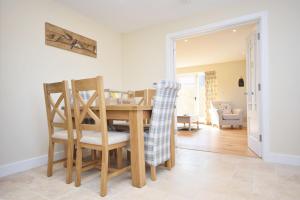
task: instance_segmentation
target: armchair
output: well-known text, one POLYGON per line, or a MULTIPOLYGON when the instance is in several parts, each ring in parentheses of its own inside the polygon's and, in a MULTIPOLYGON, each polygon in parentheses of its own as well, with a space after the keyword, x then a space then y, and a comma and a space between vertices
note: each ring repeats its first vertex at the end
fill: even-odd
POLYGON ((210 117, 212 126, 216 125, 217 127, 222 128, 223 125, 236 126, 240 127, 241 128, 243 124, 243 113, 242 109, 232 109, 232 105, 231 102, 219 101, 212 101, 211 103, 211 107, 209 110, 210 117))

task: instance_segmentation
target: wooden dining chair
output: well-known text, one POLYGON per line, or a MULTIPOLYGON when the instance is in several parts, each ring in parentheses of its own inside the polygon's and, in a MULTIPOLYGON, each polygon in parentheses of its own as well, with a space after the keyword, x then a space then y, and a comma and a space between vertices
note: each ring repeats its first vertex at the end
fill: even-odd
POLYGON ((123 91, 117 90, 105 89, 104 91, 106 95, 106 105, 124 104, 132 104, 134 99, 132 97, 133 91, 123 91))
MULTIPOLYGON (((145 90, 128 91, 127 96, 129 100, 130 104, 135 104, 139 105, 152 106, 152 102, 155 95, 156 90, 154 89, 143 89, 145 90)), ((118 123, 114 123, 114 125, 123 126, 129 127, 128 121, 127 123, 119 123, 119 121, 116 122, 118 123)), ((148 124, 148 119, 145 119, 144 121, 144 125, 147 126, 148 124)))
POLYGON ((132 91, 132 96, 130 97, 135 98, 139 98, 137 102, 135 102, 139 105, 142 105, 151 106, 152 104, 153 99, 155 95, 156 90, 154 89, 146 89, 142 90, 137 90, 133 92, 132 91))
MULTIPOLYGON (((81 172, 92 168, 90 166, 86 167, 82 167, 82 148, 101 151, 101 180, 100 195, 104 197, 107 193, 107 182, 109 178, 119 175, 130 169, 130 166, 122 167, 122 149, 129 144, 129 134, 122 132, 113 132, 107 130, 107 124, 106 109, 102 77, 98 76, 95 78, 76 80, 72 80, 72 87, 74 99, 75 122, 76 126, 77 140, 76 174, 75 186, 80 186, 81 182, 81 172), (109 150, 117 149, 118 158, 117 169, 108 168, 109 156, 109 150), (80 95, 80 91, 93 91, 93 94, 87 102, 83 101, 80 95), (83 122, 87 115, 94 120, 95 124, 87 124, 83 122), (95 100, 96 102, 95 106, 91 106, 95 100)), ((96 168, 96 163, 95 166, 91 166, 96 168)))
POLYGON ((48 157, 48 161, 47 176, 49 177, 53 175, 54 152, 55 144, 57 143, 65 145, 66 159, 66 183, 68 184, 72 182, 73 153, 74 145, 74 139, 76 138, 76 134, 73 130, 72 125, 72 119, 70 107, 70 101, 69 97, 68 84, 67 81, 52 83, 43 83, 44 89, 45 103, 46 107, 48 126, 49 138, 48 157), (62 111, 61 107, 65 108, 62 111))
POLYGON ((145 144, 145 157, 146 163, 150 165, 151 171, 151 179, 156 181, 156 168, 157 166, 166 162, 168 169, 171 169, 170 150, 171 133, 172 123, 172 118, 174 113, 175 105, 177 94, 180 88, 180 84, 176 82, 172 81, 166 81, 164 80, 157 84, 156 92, 153 103, 152 115, 151 115, 149 132, 146 132, 144 136, 145 144))

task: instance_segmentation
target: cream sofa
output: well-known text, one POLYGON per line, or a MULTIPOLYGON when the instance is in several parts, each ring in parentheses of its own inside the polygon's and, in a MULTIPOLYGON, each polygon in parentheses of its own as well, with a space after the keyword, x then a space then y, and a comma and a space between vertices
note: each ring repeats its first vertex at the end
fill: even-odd
POLYGON ((215 101, 211 102, 211 107, 209 110, 211 121, 212 126, 216 126, 220 128, 222 128, 222 126, 226 126, 237 127, 242 128, 243 124, 243 113, 242 109, 233 109, 232 106, 231 102, 223 101, 215 101))

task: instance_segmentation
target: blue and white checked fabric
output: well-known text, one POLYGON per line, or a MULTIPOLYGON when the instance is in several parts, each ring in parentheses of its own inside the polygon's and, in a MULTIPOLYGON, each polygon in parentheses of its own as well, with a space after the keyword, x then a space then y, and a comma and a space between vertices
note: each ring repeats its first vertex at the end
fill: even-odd
MULTIPOLYGON (((80 91, 80 94, 84 102, 87 102, 88 101, 92 94, 91 95, 91 91, 80 91)), ((72 89, 69 89, 70 103, 72 106, 74 102, 73 94, 72 93, 72 89)))
POLYGON ((157 84, 156 89, 156 94, 154 98, 152 114, 150 122, 150 126, 149 133, 145 133, 145 159, 147 163, 151 165, 156 166, 170 159, 170 132, 171 128, 172 118, 174 111, 176 100, 177 94, 180 88, 180 84, 173 81, 169 81, 163 80, 157 84))

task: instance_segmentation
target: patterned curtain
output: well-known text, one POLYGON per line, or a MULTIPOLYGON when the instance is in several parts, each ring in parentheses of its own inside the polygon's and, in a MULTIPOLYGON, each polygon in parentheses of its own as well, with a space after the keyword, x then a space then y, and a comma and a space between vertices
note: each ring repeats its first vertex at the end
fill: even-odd
POLYGON ((212 101, 216 100, 217 92, 217 87, 216 72, 214 71, 207 71, 209 72, 205 72, 205 82, 206 100, 206 123, 209 124, 211 123, 209 112, 210 106, 212 101))

